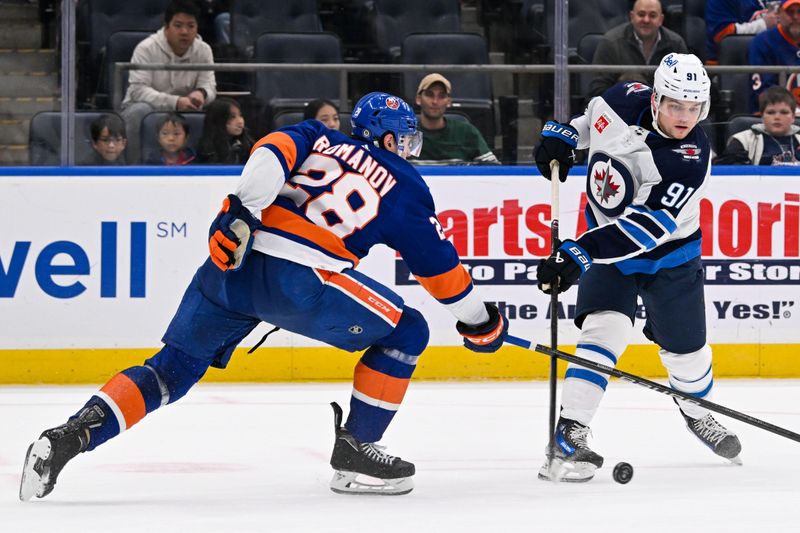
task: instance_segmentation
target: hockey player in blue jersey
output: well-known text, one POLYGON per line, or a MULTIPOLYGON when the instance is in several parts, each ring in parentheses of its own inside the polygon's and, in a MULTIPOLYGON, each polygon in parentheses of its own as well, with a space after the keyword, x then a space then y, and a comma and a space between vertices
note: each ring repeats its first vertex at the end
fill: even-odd
MULTIPOLYGON (((569 124, 547 123, 535 152, 537 167, 550 180, 550 161, 560 162, 560 180, 565 180, 577 149, 589 148, 586 218, 590 229, 577 239, 563 241, 556 253, 540 263, 537 270, 538 287, 548 294, 555 285, 561 293, 579 280, 575 324, 581 329, 576 355, 613 368, 626 348, 633 329, 638 296, 646 307, 645 335, 660 347, 659 354, 673 388, 700 398, 709 398, 713 389, 712 352, 707 343, 699 219, 699 204, 710 175, 710 145, 703 130, 696 125, 708 115, 710 82, 700 60, 694 55, 672 53, 664 57, 655 72, 653 88, 636 82, 618 84, 590 101, 584 114, 572 119, 569 124)), ((604 460, 588 446, 589 427, 609 382, 605 375, 571 364, 566 373, 557 428, 554 464, 545 464, 539 478, 587 482, 604 460)), ((708 410, 683 400, 676 400, 690 431, 715 453, 737 463, 741 447, 738 438, 714 419, 708 410)))
POLYGON ((400 405, 416 364, 428 341, 428 327, 420 312, 408 306, 392 290, 354 269, 374 245, 385 244, 400 253, 421 285, 452 312, 466 348, 480 352, 496 352, 507 335, 508 323, 495 306, 481 301, 451 242, 447 240, 437 219, 433 199, 422 177, 404 158, 419 152, 421 140, 413 110, 402 99, 383 93, 369 93, 358 102, 352 114, 353 138, 311 120, 273 132, 256 143, 235 192, 227 197, 209 232, 210 257, 198 270, 164 336, 164 348, 140 365, 119 372, 63 425, 45 431, 27 450, 19 498, 43 497, 52 491, 62 467, 79 453, 92 450, 128 428, 159 407, 180 399, 204 374, 209 366, 224 368, 238 343, 262 321, 351 352, 366 350, 355 367, 349 417, 342 427, 342 410, 334 402, 335 441, 330 463, 335 470, 330 489, 340 493, 405 494, 413 489, 414 464, 388 454, 377 445, 400 405), (362 483, 360 475, 380 479, 384 483, 362 483))

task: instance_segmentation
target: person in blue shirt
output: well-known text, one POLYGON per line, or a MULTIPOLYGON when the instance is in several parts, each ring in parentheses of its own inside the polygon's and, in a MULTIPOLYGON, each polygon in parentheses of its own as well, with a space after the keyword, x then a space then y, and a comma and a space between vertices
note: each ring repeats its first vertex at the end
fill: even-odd
POLYGON ((778 21, 777 7, 780 1, 756 0, 706 0, 704 13, 706 22, 708 58, 707 62, 712 64, 717 63, 718 47, 722 39, 730 35, 754 35, 775 27, 778 21))
MULTIPOLYGON (((800 4, 800 0, 786 0, 782 3, 779 15, 779 25, 756 36, 752 41, 749 52, 749 63, 753 65, 788 66, 800 66, 800 4)), ((757 112, 759 107, 758 97, 765 89, 779 84, 779 74, 763 73, 752 74, 752 79, 750 105, 753 112, 757 112)), ((786 88, 791 91, 797 101, 800 102, 800 85, 796 74, 792 74, 788 79, 786 88)))

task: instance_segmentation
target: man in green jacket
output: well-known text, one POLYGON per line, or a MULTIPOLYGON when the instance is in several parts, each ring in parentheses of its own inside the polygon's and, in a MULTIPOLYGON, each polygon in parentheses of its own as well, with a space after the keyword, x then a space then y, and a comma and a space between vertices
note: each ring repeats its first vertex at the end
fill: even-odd
POLYGON ((442 74, 432 73, 424 77, 419 84, 416 97, 416 104, 420 107, 419 128, 423 133, 423 143, 419 159, 409 159, 411 163, 440 165, 457 164, 500 164, 481 134, 469 121, 456 119, 448 120, 444 115, 452 103, 451 92, 451 83, 442 74))

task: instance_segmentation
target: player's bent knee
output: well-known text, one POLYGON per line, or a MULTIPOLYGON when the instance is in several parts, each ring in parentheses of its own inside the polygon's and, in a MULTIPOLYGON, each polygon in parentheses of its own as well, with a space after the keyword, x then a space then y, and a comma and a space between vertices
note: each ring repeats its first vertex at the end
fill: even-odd
POLYGON ((376 344, 385 347, 394 348, 406 354, 413 355, 418 355, 422 353, 428 344, 430 334, 428 325, 422 314, 414 308, 406 306, 397 325, 390 335, 378 341, 376 344))
POLYGON ((185 395, 192 386, 202 378, 209 366, 209 362, 193 357, 188 354, 169 345, 165 345, 157 354, 145 361, 145 364, 153 369, 167 390, 169 395, 168 403, 172 403, 185 395))
POLYGON ((679 378, 692 379, 699 375, 707 373, 711 367, 712 363, 712 351, 710 345, 706 344, 698 350, 693 352, 680 354, 661 349, 659 355, 664 366, 668 370, 670 374, 679 378))
POLYGON ((580 343, 596 344, 610 351, 618 358, 626 349, 633 330, 633 326, 629 317, 616 311, 602 311, 589 314, 584 320, 581 328, 580 343))

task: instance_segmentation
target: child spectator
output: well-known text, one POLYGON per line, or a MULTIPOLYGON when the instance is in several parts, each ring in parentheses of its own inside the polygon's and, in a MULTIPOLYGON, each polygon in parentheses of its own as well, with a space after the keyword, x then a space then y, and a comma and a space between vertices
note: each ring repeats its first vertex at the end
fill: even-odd
POLYGON ((759 97, 759 105, 762 117, 762 123, 753 125, 747 130, 737 133, 731 137, 723 154, 715 160, 716 164, 786 165, 800 165, 800 128, 793 123, 797 104, 793 95, 781 86, 773 86, 763 92, 759 97))
POLYGON ((340 124, 339 111, 336 105, 331 101, 323 99, 317 99, 308 103, 304 110, 304 120, 315 119, 321 122, 331 129, 336 130, 340 130, 340 124))
POLYGON ((149 153, 145 160, 145 164, 154 165, 186 165, 197 159, 194 150, 187 145, 190 133, 189 124, 184 117, 177 113, 170 113, 157 123, 156 132, 161 151, 149 153))
POLYGON ((91 157, 88 161, 78 162, 78 164, 99 166, 116 165, 126 165, 124 152, 127 145, 126 129, 123 120, 115 114, 104 114, 93 121, 90 126, 91 144, 93 151, 91 157))
POLYGON ((204 123, 202 136, 199 147, 199 161, 204 163, 237 165, 246 163, 254 142, 246 128, 239 104, 235 100, 225 97, 220 97, 207 108, 204 123))

